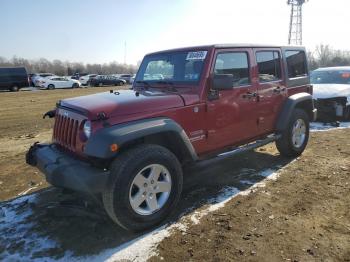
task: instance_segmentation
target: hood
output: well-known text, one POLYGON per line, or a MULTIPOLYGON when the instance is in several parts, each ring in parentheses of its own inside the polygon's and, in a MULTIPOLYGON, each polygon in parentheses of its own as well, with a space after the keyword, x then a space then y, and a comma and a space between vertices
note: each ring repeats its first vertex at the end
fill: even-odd
POLYGON ((73 98, 67 99, 60 101, 60 106, 72 109, 86 115, 89 119, 94 120, 98 118, 97 115, 100 113, 104 113, 107 117, 111 117, 121 115, 128 115, 147 112, 164 110, 184 106, 183 98, 177 94, 171 94, 158 91, 146 91, 138 92, 131 90, 119 90, 112 93, 108 92, 101 93, 73 98))
POLYGON ((347 97, 349 102, 350 100, 350 85, 344 84, 313 84, 313 97, 316 99, 322 99, 338 97, 347 97))

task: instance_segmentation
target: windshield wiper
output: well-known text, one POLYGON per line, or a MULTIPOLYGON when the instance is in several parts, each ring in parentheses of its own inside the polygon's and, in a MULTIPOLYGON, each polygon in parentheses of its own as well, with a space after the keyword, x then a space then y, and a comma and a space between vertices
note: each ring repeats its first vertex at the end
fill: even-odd
POLYGON ((174 86, 173 87, 174 83, 170 81, 157 81, 156 84, 162 84, 167 85, 167 90, 173 92, 178 92, 178 91, 174 86))
POLYGON ((147 89, 152 86, 150 84, 150 83, 146 81, 140 80, 136 81, 136 83, 140 84, 144 84, 145 85, 144 88, 147 89))

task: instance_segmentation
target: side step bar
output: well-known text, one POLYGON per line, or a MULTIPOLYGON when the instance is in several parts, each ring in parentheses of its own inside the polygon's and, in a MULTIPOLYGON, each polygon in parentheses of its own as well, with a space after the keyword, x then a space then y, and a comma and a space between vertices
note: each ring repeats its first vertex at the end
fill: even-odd
POLYGON ((238 154, 263 146, 267 144, 275 141, 282 137, 281 136, 280 134, 269 135, 266 139, 260 140, 255 141, 257 142, 247 144, 236 148, 231 151, 225 152, 218 155, 217 157, 226 157, 238 154))

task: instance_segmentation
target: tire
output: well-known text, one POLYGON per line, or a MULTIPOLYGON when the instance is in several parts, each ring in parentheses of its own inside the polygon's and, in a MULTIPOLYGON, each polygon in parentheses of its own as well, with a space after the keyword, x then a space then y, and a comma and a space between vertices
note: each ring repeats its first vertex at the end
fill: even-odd
POLYGON ((103 83, 99 83, 98 86, 101 87, 103 86, 103 83))
POLYGON ((55 89, 55 86, 53 84, 49 84, 48 87, 49 90, 51 90, 55 89))
POLYGON ((79 86, 79 84, 75 83, 72 85, 72 88, 78 88, 79 86))
POLYGON ((165 148, 157 145, 140 145, 123 153, 112 162, 110 170, 111 172, 108 185, 102 195, 103 203, 106 210, 111 219, 125 229, 136 232, 148 229, 159 224, 167 218, 175 208, 180 198, 183 182, 182 169, 178 160, 174 154, 165 148), (152 198, 152 191, 163 182, 163 186, 168 185, 168 191, 153 193, 154 198, 152 198), (151 174, 151 170, 159 171, 154 174, 160 173, 159 178, 153 183, 151 177, 146 175, 151 174), (139 204, 132 204, 132 197, 136 198, 139 194, 139 204), (154 203, 155 198, 158 208, 153 209, 149 203, 154 203), (136 184, 142 185, 139 188, 136 184))
POLYGON ((12 86, 10 89, 11 92, 18 92, 19 91, 19 87, 17 86, 12 86))
POLYGON ((124 82, 118 82, 120 83, 117 85, 122 86, 124 85, 124 82))
POLYGON ((286 129, 281 133, 282 137, 276 141, 276 146, 281 155, 289 157, 296 157, 302 154, 305 149, 308 142, 309 136, 309 118, 307 114, 304 110, 300 109, 294 109, 286 129))

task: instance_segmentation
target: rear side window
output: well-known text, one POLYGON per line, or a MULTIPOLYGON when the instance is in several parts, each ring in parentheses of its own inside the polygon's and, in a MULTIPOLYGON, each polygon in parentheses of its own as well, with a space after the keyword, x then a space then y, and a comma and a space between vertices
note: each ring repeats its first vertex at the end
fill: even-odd
POLYGON ((234 78, 234 86, 246 85, 250 83, 249 71, 248 54, 245 52, 229 52, 227 53, 219 53, 216 58, 214 72, 216 74, 232 74, 234 78))
POLYGON ((288 76, 289 78, 293 78, 305 76, 307 75, 306 56, 304 51, 298 50, 289 50, 285 52, 285 53, 287 64, 288 72, 288 76))
POLYGON ((280 57, 279 52, 275 51, 262 51, 256 53, 256 57, 258 66, 259 76, 259 81, 262 82, 266 82, 275 81, 281 79, 281 68, 280 57))

